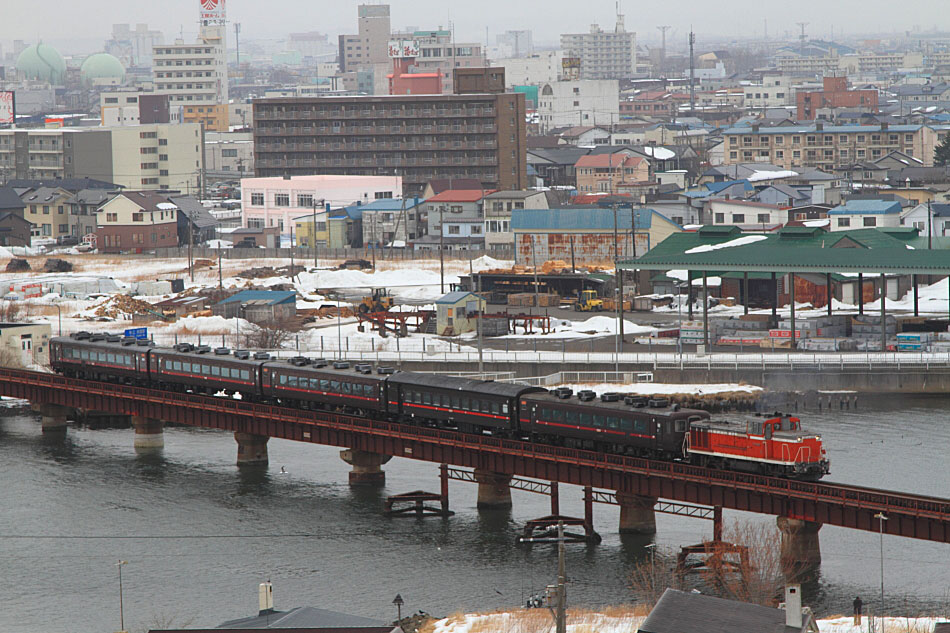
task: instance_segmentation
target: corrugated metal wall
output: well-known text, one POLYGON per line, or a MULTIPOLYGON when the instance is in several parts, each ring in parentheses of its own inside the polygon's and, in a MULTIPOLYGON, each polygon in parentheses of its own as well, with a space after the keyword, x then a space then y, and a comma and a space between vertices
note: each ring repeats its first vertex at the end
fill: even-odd
MULTIPOLYGON (((571 265, 573 251, 574 265, 579 266, 599 266, 613 268, 615 258, 633 257, 634 253, 631 247, 630 235, 621 233, 615 243, 613 233, 556 233, 526 234, 520 233, 515 235, 516 241, 516 261, 518 265, 532 266, 535 262, 540 265, 549 260, 561 260, 571 265)), ((647 252, 650 242, 648 233, 636 233, 636 255, 641 255, 647 252)))

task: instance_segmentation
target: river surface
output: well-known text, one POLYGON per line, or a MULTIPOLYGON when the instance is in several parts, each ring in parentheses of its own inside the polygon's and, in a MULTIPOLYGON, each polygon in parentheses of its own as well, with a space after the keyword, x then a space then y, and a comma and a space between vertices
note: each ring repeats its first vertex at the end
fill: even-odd
MULTIPOLYGON (((422 609, 434 615, 521 605, 525 597, 554 581, 557 551, 551 545, 520 546, 515 542, 524 521, 549 514, 548 498, 514 490, 512 512, 478 513, 474 484, 451 481, 450 498, 455 516, 448 519, 385 518, 381 511, 386 495, 421 489, 438 491, 438 466, 399 458, 386 465, 387 481, 384 490, 351 490, 337 449, 271 439, 268 469, 237 469, 235 440, 229 433, 183 428, 167 429, 161 455, 136 456, 130 429, 70 428, 64 441, 42 437, 38 421, 27 409, 11 406, 0 410, 0 560, 6 595, 0 615, 0 632, 118 630, 119 600, 116 561, 121 559, 126 627, 136 632, 152 627, 208 626, 257 613, 257 583, 273 580, 276 609, 311 606, 389 620, 396 616, 392 601, 397 592, 405 599, 404 613, 422 609)), ((950 399, 891 397, 875 404, 866 399, 859 411, 803 413, 807 427, 822 432, 834 469, 828 480, 950 497, 950 399)), ((820 533, 823 560, 818 581, 806 590, 806 600, 819 614, 846 613, 855 594, 874 606, 880 597, 880 542, 877 534, 825 526, 820 533)), ((621 538, 616 532, 619 508, 596 505, 595 528, 605 538, 599 546, 568 545, 569 602, 594 607, 630 601, 628 577, 651 538, 621 538)), ((885 589, 889 612, 946 612, 950 603, 950 545, 884 536, 885 589)), ((709 521, 658 514, 656 542, 664 553, 712 536, 709 521)), ((561 513, 583 517, 580 488, 561 485, 561 513)), ((726 511, 726 519, 775 520, 726 511)))

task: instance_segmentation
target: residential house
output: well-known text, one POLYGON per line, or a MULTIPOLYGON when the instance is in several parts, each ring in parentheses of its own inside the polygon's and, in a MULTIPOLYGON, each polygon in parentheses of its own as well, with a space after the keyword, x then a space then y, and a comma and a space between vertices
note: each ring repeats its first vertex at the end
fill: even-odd
POLYGON ((896 227, 901 226, 901 204, 895 201, 875 200, 859 200, 851 199, 843 205, 831 209, 828 213, 831 223, 830 231, 848 230, 858 228, 873 228, 896 227))
POLYGON ((753 199, 758 202, 785 207, 794 207, 811 203, 811 189, 808 187, 794 187, 789 185, 779 184, 773 184, 760 189, 753 199))
POLYGON ((944 237, 950 236, 950 204, 942 203, 927 204, 922 203, 904 211, 900 217, 901 225, 918 229, 918 234, 925 237, 929 235, 944 237))
POLYGON ((232 241, 234 248, 276 248, 280 246, 280 235, 278 226, 272 227, 242 227, 233 230, 226 234, 232 241))
POLYGON ((482 188, 482 183, 478 179, 472 178, 437 178, 428 181, 422 195, 422 199, 427 200, 438 194, 448 190, 473 190, 482 188))
POLYGON ((514 235, 511 231, 511 215, 515 209, 545 209, 549 207, 548 197, 542 191, 499 191, 490 194, 484 198, 485 246, 486 250, 512 249, 514 245, 514 235))
POLYGON ((49 365, 49 352, 48 343, 51 336, 51 324, 46 322, 37 323, 0 323, 0 362, 6 365, 10 365, 27 367, 33 365, 49 365))
POLYGON ((909 167, 923 167, 923 161, 919 158, 895 150, 890 152, 878 159, 874 161, 875 165, 882 167, 889 170, 900 170, 909 167))
POLYGON ((448 190, 438 194, 427 200, 423 206, 428 226, 427 234, 414 242, 415 249, 438 249, 442 246, 447 250, 483 249, 485 244, 484 229, 483 197, 493 191, 478 189, 474 190, 448 190))
POLYGON ((88 235, 95 235, 96 229, 97 209, 114 195, 112 191, 102 188, 85 188, 76 192, 70 200, 69 235, 76 243, 80 242, 88 235))
POLYGON ((535 149, 527 151, 527 161, 529 168, 533 168, 544 186, 551 187, 576 187, 576 174, 575 165, 579 159, 589 153, 589 149, 567 146, 555 149, 535 149))
POLYGON ((51 238, 59 241, 70 234, 69 220, 71 207, 70 202, 72 195, 69 191, 61 187, 40 187, 35 189, 31 189, 21 194, 21 200, 27 205, 23 217, 33 225, 32 232, 33 237, 51 238))
POLYGON ((624 101, 620 101, 619 108, 620 116, 625 118, 634 117, 648 117, 666 119, 671 118, 675 112, 675 104, 668 91, 658 90, 643 91, 624 101))
POLYGON ((545 261, 555 259, 567 262, 574 266, 611 266, 616 257, 633 257, 642 255, 674 233, 680 232, 682 228, 651 208, 631 209, 629 204, 616 210, 616 225, 614 209, 594 206, 578 206, 549 209, 520 209, 512 212, 512 231, 515 237, 515 258, 518 265, 539 265, 545 261))
POLYGON ((715 631, 742 633, 818 633, 819 629, 810 610, 802 607, 800 585, 786 586, 784 609, 728 600, 702 594, 669 589, 665 591, 646 619, 639 627, 639 633, 709 633, 715 631))
POLYGON ((0 188, 0 245, 7 246, 31 246, 31 223, 24 218, 26 205, 11 186, 0 188))
POLYGON ((609 144, 611 134, 607 128, 596 126, 575 126, 562 131, 559 135, 560 143, 578 147, 587 147, 604 144, 609 144))
POLYGON ((720 199, 706 201, 707 215, 713 225, 729 225, 752 228, 761 227, 772 227, 786 224, 789 220, 789 207, 748 200, 720 199))
POLYGON ((105 253, 132 252, 140 252, 157 248, 178 246, 179 242, 178 235, 178 206, 169 201, 168 197, 157 192, 145 191, 141 192, 123 191, 99 207, 97 214, 96 242, 98 250, 105 253))
POLYGON ((273 323, 283 321, 296 315, 296 292, 290 291, 244 290, 233 295, 217 303, 212 306, 212 315, 227 318, 240 317, 254 323, 273 323))
POLYGON ((645 158, 618 152, 609 154, 598 154, 583 156, 575 163, 577 190, 582 193, 589 193, 594 192, 616 194, 620 186, 632 183, 642 183, 650 181, 650 164, 645 158))
POLYGON ((178 235, 180 244, 201 244, 216 239, 219 222, 198 200, 191 196, 169 196, 168 201, 179 209, 178 220, 178 235))
POLYGON ((382 246, 404 247, 426 234, 427 228, 422 216, 423 198, 416 197, 406 199, 398 198, 379 200, 361 206, 362 220, 362 240, 364 244, 376 244, 382 246))

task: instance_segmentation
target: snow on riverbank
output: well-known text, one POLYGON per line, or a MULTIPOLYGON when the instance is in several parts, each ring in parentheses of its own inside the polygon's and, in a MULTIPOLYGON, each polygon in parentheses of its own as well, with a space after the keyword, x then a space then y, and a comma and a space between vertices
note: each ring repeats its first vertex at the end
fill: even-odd
POLYGON ((764 392, 764 388, 752 385, 732 383, 693 384, 647 383, 624 384, 612 383, 600 383, 598 384, 571 384, 557 385, 572 388, 575 392, 585 389, 591 390, 599 395, 606 392, 645 395, 682 395, 703 396, 741 393, 742 394, 758 394, 764 392))

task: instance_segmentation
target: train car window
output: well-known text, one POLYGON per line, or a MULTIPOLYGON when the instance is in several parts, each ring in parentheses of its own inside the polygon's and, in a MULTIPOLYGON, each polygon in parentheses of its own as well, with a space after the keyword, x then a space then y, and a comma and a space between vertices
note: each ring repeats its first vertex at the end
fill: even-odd
POLYGON ((500 413, 500 407, 498 402, 491 402, 491 413, 496 415, 500 413))
POLYGON ((586 413, 579 413, 579 425, 587 427, 592 427, 592 414, 586 413))
POLYGON ((674 431, 677 433, 684 433, 687 429, 687 425, 685 420, 679 419, 674 421, 674 431))
POLYGON ((325 392, 329 390, 329 380, 327 379, 320 379, 319 383, 320 385, 320 390, 325 392))
POLYGON ((363 392, 364 396, 371 397, 375 396, 374 395, 374 385, 364 384, 363 387, 363 392))
POLYGON ((329 391, 336 393, 339 393, 340 389, 340 382, 335 380, 330 380, 329 383, 329 391))
POLYGON ((461 404, 459 396, 455 395, 453 395, 451 399, 452 402, 451 407, 454 409, 460 409, 461 404))
POLYGON ((220 376, 221 372, 219 366, 211 366, 212 376, 220 376))
POLYGON ((342 385, 342 392, 345 394, 351 394, 352 392, 352 384, 347 382, 343 382, 342 385))
POLYGON ((481 401, 481 412, 484 413, 490 413, 491 411, 491 404, 488 400, 485 400, 481 401))
POLYGON ((298 377, 296 376, 289 376, 288 379, 288 383, 289 387, 295 388, 298 387, 298 377))
POLYGON ((203 374, 207 376, 211 376, 211 366, 209 365, 203 365, 203 374))
POLYGON ((427 405, 431 405, 432 403, 431 398, 431 394, 429 393, 423 393, 422 396, 422 404, 427 405))
POLYGON ((279 378, 279 384, 282 385, 286 385, 287 383, 287 379, 286 375, 280 375, 279 378))
POLYGON ((508 404, 509 403, 506 402, 502 403, 501 408, 503 414, 507 414, 509 413, 509 409, 508 404))
POLYGON ((634 421, 634 427, 636 432, 641 433, 647 433, 646 420, 638 419, 634 421))
POLYGON ((173 370, 176 371, 181 371, 182 369, 182 363, 179 361, 175 361, 171 364, 173 364, 173 370))
POLYGON ((593 425, 597 428, 606 428, 606 420, 605 416, 601 415, 592 415, 593 425))
POLYGON ((241 370, 241 379, 246 381, 250 379, 250 375, 248 370, 241 370))
POLYGON ((633 431, 634 424, 632 420, 625 418, 620 418, 619 423, 620 421, 620 429, 628 432, 633 431))
POLYGON ((607 423, 607 428, 615 430, 619 430, 619 418, 611 416, 608 416, 606 421, 607 423))
POLYGON ((115 354, 111 354, 107 353, 106 356, 106 360, 105 362, 112 364, 116 363, 115 354))
POLYGON ((81 356, 82 360, 84 360, 88 361, 89 359, 89 354, 87 350, 82 350, 81 352, 81 356))
POLYGON ((319 383, 320 383, 319 379, 314 378, 310 378, 308 381, 309 385, 309 389, 315 391, 319 390, 319 383))
POLYGON ((421 404, 422 402, 422 393, 419 391, 413 391, 412 394, 413 402, 416 404, 421 404))

